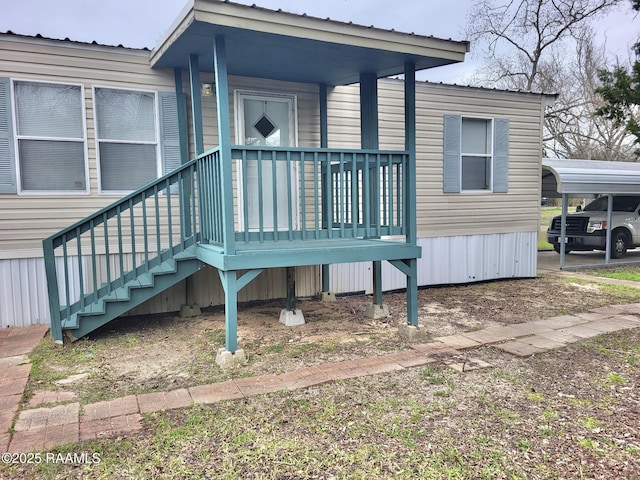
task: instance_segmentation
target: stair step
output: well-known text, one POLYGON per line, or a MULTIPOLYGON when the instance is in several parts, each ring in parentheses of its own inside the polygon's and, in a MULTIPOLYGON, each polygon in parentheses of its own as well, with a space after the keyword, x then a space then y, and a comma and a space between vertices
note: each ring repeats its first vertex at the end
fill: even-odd
MULTIPOLYGON (((115 318, 119 315, 112 316, 109 312, 109 304, 120 305, 132 302, 132 290, 156 289, 157 278, 179 274, 179 262, 184 261, 193 272, 197 271, 199 262, 194 263, 195 259, 195 246, 175 255, 174 258, 166 260, 150 269, 136 278, 131 280, 121 287, 117 288, 97 301, 85 306, 82 310, 73 314, 67 319, 62 319, 62 329, 67 330, 80 330, 81 334, 77 336, 73 334, 74 338, 79 338, 97 327, 89 329, 85 326, 81 328, 82 318, 86 318, 91 323, 98 322, 102 324, 109 322, 100 319, 100 317, 110 317, 115 318)), ((125 310, 121 306, 114 309, 120 311, 125 310)), ((160 291, 152 293, 155 296, 160 291)), ((138 303, 130 307, 135 308, 138 303)), ((181 278, 185 275, 180 273, 181 278)), ((159 282, 162 284, 167 282, 159 282)), ((151 297, 152 295, 145 295, 151 297)))

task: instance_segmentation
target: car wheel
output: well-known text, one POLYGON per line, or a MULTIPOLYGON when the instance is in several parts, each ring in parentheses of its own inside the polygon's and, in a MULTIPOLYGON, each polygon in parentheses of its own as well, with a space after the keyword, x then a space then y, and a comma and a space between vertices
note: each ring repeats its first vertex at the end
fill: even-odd
POLYGON ((617 259, 625 257, 627 251, 628 245, 628 238, 627 234, 623 231, 614 231, 612 237, 611 254, 612 258, 616 258, 617 259))
MULTIPOLYGON (((553 247, 554 251, 558 253, 559 255, 560 251, 560 244, 554 244, 553 247)), ((572 250, 565 246, 565 254, 571 253, 569 252, 572 250)))

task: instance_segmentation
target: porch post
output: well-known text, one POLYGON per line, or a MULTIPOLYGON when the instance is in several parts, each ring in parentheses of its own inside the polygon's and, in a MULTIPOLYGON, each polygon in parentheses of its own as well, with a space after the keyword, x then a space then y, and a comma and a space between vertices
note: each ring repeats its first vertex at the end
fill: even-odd
MULTIPOLYGON (((324 149, 328 148, 328 100, 327 85, 323 83, 319 85, 320 131, 320 147, 324 149)), ((329 214, 328 197, 329 193, 325 179, 329 173, 325 162, 321 163, 321 180, 322 216, 322 224, 323 228, 330 228, 329 221, 330 221, 329 214)), ((330 269, 328 264, 321 265, 321 279, 322 283, 321 296, 323 301, 335 300, 335 296, 330 291, 330 269)))
MULTIPOLYGON (((174 71, 174 78, 176 97, 177 114, 179 141, 181 164, 185 164, 189 161, 188 140, 187 110, 185 97, 183 91, 182 70, 177 68, 174 71)), ((181 203, 182 207, 181 215, 183 223, 183 237, 187 238, 191 237, 193 233, 192 229, 190 203, 193 181, 183 182, 181 203)))
MULTIPOLYGON (((379 150, 379 126, 378 103, 377 74, 373 73, 360 73, 360 80, 361 137, 361 149, 379 150)), ((373 304, 366 314, 371 317, 386 316, 387 311, 382 304, 382 269, 381 261, 374 261, 372 270, 373 278, 373 304)), ((370 198, 374 200, 366 208, 370 208, 371 216, 378 221, 379 199, 378 176, 369 171, 364 171, 363 175, 369 175, 371 188, 370 198)))
MULTIPOLYGON (((186 101, 183 90, 182 70, 178 68, 174 68, 174 80, 176 96, 177 115, 181 163, 185 165, 189 160, 187 109, 186 101)), ((182 236, 183 239, 194 236, 192 221, 191 208, 193 189, 193 177, 186 180, 182 179, 181 198, 181 208, 182 236)), ((193 276, 189 276, 185 281, 185 304, 180 306, 181 316, 194 316, 201 313, 200 307, 196 304, 195 297, 195 289, 193 276)))
POLYGON ((197 156, 204 152, 203 131, 202 111, 200 89, 200 73, 198 55, 194 54, 190 54, 189 59, 190 82, 191 94, 193 129, 193 138, 195 154, 197 156))
MULTIPOLYGON (((416 93, 415 62, 406 62, 405 67, 404 92, 405 102, 405 148, 408 153, 408 163, 405 178, 405 213, 406 243, 416 245, 417 241, 416 189, 416 93)), ((418 259, 408 259, 407 264, 409 272, 407 276, 407 321, 410 325, 417 326, 418 322, 417 260, 418 259)))
POLYGON ((215 74, 219 145, 221 152, 220 159, 222 163, 221 175, 222 189, 222 210, 224 249, 227 255, 235 255, 235 236, 233 194, 232 162, 231 155, 231 137, 228 80, 225 40, 224 36, 216 36, 214 40, 214 70, 215 74))

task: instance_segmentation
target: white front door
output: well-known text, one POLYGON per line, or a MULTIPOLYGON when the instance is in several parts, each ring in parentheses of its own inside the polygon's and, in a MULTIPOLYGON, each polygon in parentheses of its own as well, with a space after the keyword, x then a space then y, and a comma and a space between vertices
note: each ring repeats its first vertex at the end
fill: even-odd
MULTIPOLYGON (((260 219, 262 215, 262 226, 265 231, 274 231, 274 216, 277 215, 277 230, 284 230, 288 229, 290 212, 292 217, 294 229, 297 228, 298 207, 297 196, 297 167, 291 164, 291 179, 287 179, 287 166, 285 161, 275 161, 275 168, 269 156, 261 162, 263 167, 259 169, 257 161, 247 161, 247 185, 242 186, 238 191, 244 194, 240 198, 246 198, 247 204, 249 229, 254 230, 260 228, 260 219), (289 201, 289 181, 291 185, 291 194, 293 198, 289 201), (288 212, 290 203, 293 211, 288 212), (274 210, 274 196, 277 204, 274 210)), ((296 97, 292 95, 266 94, 251 92, 236 91, 236 137, 239 145, 278 147, 297 147, 296 108, 296 97)), ((243 204, 241 200, 240 227, 244 226, 243 204)), ((241 172, 238 178, 243 178, 241 172)))

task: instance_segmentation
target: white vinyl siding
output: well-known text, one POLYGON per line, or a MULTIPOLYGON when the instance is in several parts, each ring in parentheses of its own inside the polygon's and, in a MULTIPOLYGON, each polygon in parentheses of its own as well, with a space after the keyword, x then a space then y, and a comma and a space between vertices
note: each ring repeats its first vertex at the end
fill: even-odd
POLYGON ((98 149, 98 159, 100 175, 100 190, 104 192, 121 192, 134 190, 158 177, 158 150, 156 112, 156 98, 153 92, 121 90, 106 88, 94 88, 96 115, 96 126, 98 149))
POLYGON ((83 88, 77 85, 55 84, 21 81, 14 81, 15 125, 20 188, 22 192, 87 192, 86 144, 84 120, 83 88))
MULTIPOLYGON (((539 212, 542 129, 544 110, 548 97, 543 95, 418 82, 416 87, 417 141, 416 172, 417 190, 416 195, 418 237, 440 237, 519 232, 533 232, 539 229, 539 212), (444 167, 443 154, 447 148, 444 142, 445 116, 457 117, 451 113, 456 113, 460 116, 492 119, 495 130, 493 152, 493 195, 483 191, 452 194, 442 190, 449 173, 444 167)), ((329 89, 329 147, 360 148, 360 134, 358 85, 329 89)), ((403 81, 386 79, 378 82, 379 95, 380 145, 382 149, 404 150, 403 81)), ((459 156, 454 165, 460 166, 459 156)), ((459 140, 456 148, 460 151, 459 140)), ((459 171, 453 175, 459 177, 459 171)))

